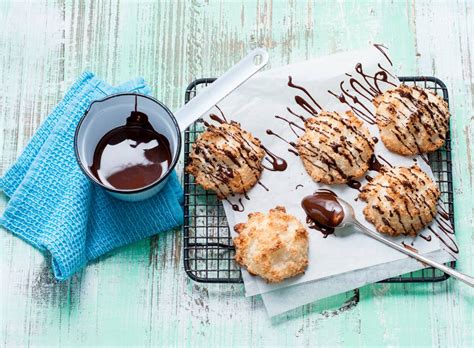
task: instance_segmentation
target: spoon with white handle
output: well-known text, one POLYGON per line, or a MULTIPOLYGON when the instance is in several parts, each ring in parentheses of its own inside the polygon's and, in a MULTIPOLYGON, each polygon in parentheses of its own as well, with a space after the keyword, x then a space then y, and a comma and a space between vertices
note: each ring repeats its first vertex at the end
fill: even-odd
POLYGON ((413 251, 403 247, 396 243, 369 229, 359 222, 355 216, 354 210, 352 206, 341 198, 336 197, 337 200, 343 208, 344 213, 344 217, 341 223, 333 228, 338 229, 348 225, 354 225, 361 231, 367 235, 397 250, 426 264, 438 269, 451 276, 473 287, 474 287, 474 278, 465 274, 459 272, 451 268, 423 256, 413 251))

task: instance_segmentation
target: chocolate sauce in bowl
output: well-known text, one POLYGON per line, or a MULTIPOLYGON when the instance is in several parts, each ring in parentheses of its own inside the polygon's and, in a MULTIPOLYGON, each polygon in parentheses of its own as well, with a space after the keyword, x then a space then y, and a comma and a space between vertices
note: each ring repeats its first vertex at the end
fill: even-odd
POLYGON ((149 121, 147 115, 137 110, 137 100, 135 100, 135 109, 127 119, 125 125, 112 129, 101 138, 94 151, 93 162, 90 168, 92 174, 103 184, 111 188, 128 190, 146 187, 154 182, 167 172, 172 160, 169 141, 166 137, 155 131, 149 121))
POLYGON ((325 239, 330 234, 334 234, 334 229, 341 224, 344 218, 344 210, 340 203, 337 201, 336 194, 331 191, 324 190, 320 190, 311 195, 304 197, 301 203, 302 208, 304 209, 307 215, 307 222, 309 227, 317 230, 323 233, 325 239))

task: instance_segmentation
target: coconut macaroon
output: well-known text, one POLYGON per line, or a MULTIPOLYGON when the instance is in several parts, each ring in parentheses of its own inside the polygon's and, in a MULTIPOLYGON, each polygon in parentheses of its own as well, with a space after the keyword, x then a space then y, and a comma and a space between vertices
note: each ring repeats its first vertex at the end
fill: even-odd
POLYGON ((298 139, 297 148, 306 170, 314 181, 329 184, 342 184, 354 179, 362 177, 369 167, 369 162, 374 150, 374 143, 367 128, 360 119, 355 116, 351 110, 341 113, 323 111, 313 118, 308 119, 305 123, 305 133, 298 139))
POLYGON ((219 199, 223 199, 232 194, 237 193, 244 193, 257 183, 263 169, 262 163, 265 153, 259 140, 252 136, 252 134, 242 129, 238 123, 234 122, 222 123, 217 126, 209 125, 207 130, 201 134, 192 146, 192 150, 189 156, 189 163, 186 168, 186 171, 195 177, 195 181, 207 190, 215 191, 219 199))
POLYGON ((405 167, 397 167, 389 169, 385 172, 379 174, 362 188, 359 198, 368 203, 363 211, 367 220, 375 225, 377 231, 394 236, 403 235, 416 236, 418 232, 430 223, 436 214, 436 206, 440 196, 440 192, 437 186, 426 173, 421 170, 418 166, 415 165, 409 168, 405 167))
POLYGON ((279 282, 287 278, 303 273, 308 264, 308 232, 302 223, 295 217, 286 213, 285 208, 277 206, 266 214, 258 212, 249 214, 247 222, 238 224, 234 227, 235 231, 239 234, 234 240, 236 251, 235 259, 241 266, 246 267, 249 273, 260 276, 269 282, 279 282))
POLYGON ((402 84, 401 86, 378 95, 374 98, 373 103, 376 108, 376 121, 380 131, 381 140, 388 149, 402 155, 413 155, 435 151, 444 144, 449 126, 449 120, 450 116, 447 103, 439 96, 427 90, 417 87, 410 87, 402 84))

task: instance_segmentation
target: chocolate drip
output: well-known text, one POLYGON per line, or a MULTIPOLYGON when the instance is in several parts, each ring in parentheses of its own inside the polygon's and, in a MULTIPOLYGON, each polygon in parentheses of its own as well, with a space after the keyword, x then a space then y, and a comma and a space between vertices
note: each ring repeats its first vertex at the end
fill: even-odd
POLYGON ((370 171, 374 171, 382 173, 386 172, 384 165, 383 165, 378 161, 376 156, 374 155, 372 155, 369 161, 369 169, 370 171))
POLYGON ((427 156, 428 155, 420 154, 419 155, 425 163, 429 165, 430 163, 429 164, 429 160, 427 156))
MULTIPOLYGON (((270 129, 267 129, 266 132, 268 135, 272 135, 275 136, 289 145, 293 148, 296 149, 297 147, 295 142, 287 140, 280 135, 276 133, 270 129)), ((288 151, 297 156, 299 156, 299 153, 296 151, 292 149, 288 149, 288 151)))
POLYGON ((218 105, 215 105, 215 106, 219 111, 221 115, 223 120, 227 123, 229 123, 225 115, 221 109, 218 105))
POLYGON ((379 139, 376 137, 372 137, 372 139, 374 143, 374 144, 378 143, 379 139))
POLYGON ((288 149, 288 151, 296 156, 299 156, 299 153, 296 151, 292 149, 288 149))
MULTIPOLYGON (((322 110, 322 108, 313 97, 304 87, 300 86, 294 84, 292 80, 292 76, 288 76, 288 86, 292 88, 298 89, 304 92, 310 99, 314 104, 315 106, 321 110, 322 110)), ((316 116, 317 112, 307 101, 300 97, 297 101, 297 97, 295 97, 295 100, 300 106, 304 108, 302 104, 299 102, 303 102, 304 105, 308 105, 310 110, 313 110, 309 113, 311 113, 316 116)))
POLYGON ((346 104, 354 113, 369 124, 376 124, 375 116, 369 107, 368 107, 358 99, 362 98, 371 103, 374 97, 383 92, 379 85, 380 82, 393 86, 397 86, 389 80, 389 76, 393 77, 390 73, 379 64, 381 70, 377 71, 374 75, 370 75, 364 72, 363 67, 361 63, 357 63, 355 67, 355 71, 362 79, 362 81, 350 74, 345 74, 350 78, 348 82, 355 94, 350 93, 348 89, 344 88, 344 81, 341 81, 339 87, 339 93, 329 90, 327 91, 342 103, 346 104))
POLYGON ((432 239, 431 235, 427 236, 422 235, 424 234, 419 234, 419 238, 420 237, 426 241, 430 242, 432 239))
POLYGON ((378 64, 379 69, 380 69, 385 72, 391 77, 395 79, 396 79, 396 77, 386 69, 379 63, 378 64))
MULTIPOLYGON (((223 112, 219 106, 215 105, 215 106, 219 111, 221 115, 221 117, 217 116, 217 115, 212 113, 209 115, 210 119, 211 119, 219 123, 220 124, 229 123, 223 112)), ((208 126, 208 123, 207 125, 205 121, 205 125, 208 126)))
POLYGON ((227 123, 226 121, 215 114, 211 114, 209 115, 210 119, 211 119, 219 123, 220 124, 227 123))
POLYGON ((302 121, 304 122, 308 119, 306 118, 302 115, 297 114, 288 107, 287 106, 287 111, 291 114, 295 116, 301 120, 302 121))
POLYGON ((273 116, 277 119, 279 119, 285 122, 289 125, 290 128, 297 137, 299 136, 297 132, 295 131, 294 127, 303 131, 304 131, 304 128, 300 126, 294 122, 287 119, 281 116, 277 115, 273 116))
POLYGON ((361 183, 359 181, 352 179, 347 182, 347 186, 348 186, 353 189, 360 191, 362 190, 360 190, 361 186, 361 183))
POLYGON ((271 168, 264 165, 262 166, 266 169, 272 171, 283 171, 287 169, 287 162, 282 158, 276 155, 266 148, 266 147, 262 146, 266 153, 270 158, 266 157, 264 158, 271 164, 271 168))
POLYGON ((231 205, 233 210, 239 212, 243 212, 245 209, 244 204, 243 206, 242 200, 240 197, 238 200, 238 204, 232 202, 228 199, 226 198, 225 200, 231 205))
POLYGON ((309 227, 310 228, 315 229, 321 232, 325 238, 330 234, 334 233, 335 228, 341 224, 344 218, 344 212, 343 208, 338 201, 336 194, 329 190, 319 190, 312 195, 304 197, 301 203, 302 208, 304 209, 307 215, 306 221, 309 227))
POLYGON ((379 158, 384 162, 391 168, 395 168, 394 167, 390 162, 380 155, 377 155, 378 159, 379 158))
POLYGON ((387 54, 384 50, 384 49, 388 49, 387 47, 382 44, 373 44, 373 46, 377 48, 384 56, 387 60, 391 66, 393 66, 392 62, 387 54))
POLYGON ((448 212, 443 208, 441 204, 438 204, 438 211, 441 217, 445 220, 450 220, 450 217, 448 212))
POLYGON ((256 182, 261 186, 267 191, 269 191, 268 187, 264 185, 261 181, 256 182))
POLYGON ((369 175, 366 175, 365 178, 368 182, 371 182, 373 179, 374 178, 369 175))
POLYGON ((428 226, 428 227, 433 234, 452 252, 456 254, 460 253, 459 252, 459 249, 453 238, 448 234, 444 233, 443 235, 447 237, 449 240, 449 242, 447 241, 443 238, 430 226, 428 226))
POLYGON ((360 103, 356 96, 349 93, 347 89, 346 91, 342 86, 344 82, 343 80, 340 84, 341 93, 338 94, 330 90, 327 92, 335 97, 342 103, 347 105, 355 114, 365 121, 370 124, 376 124, 375 119, 373 114, 364 104, 360 103), (347 100, 346 96, 352 99, 355 104, 359 104, 363 106, 363 109, 367 110, 369 114, 367 114, 357 106, 352 104, 347 100))
MULTIPOLYGON (((369 88, 374 94, 374 96, 378 94, 382 93, 382 89, 379 87, 378 82, 382 82, 395 87, 398 86, 394 83, 388 81, 388 75, 385 69, 376 72, 373 76, 365 73, 363 70, 363 67, 361 63, 357 63, 355 67, 355 71, 363 78, 369 88)), ((360 93, 360 91, 357 92, 360 93)))
POLYGON ((312 104, 309 103, 303 98, 299 96, 295 96, 295 102, 303 109, 307 112, 314 116, 315 116, 319 113, 310 105, 312 104))

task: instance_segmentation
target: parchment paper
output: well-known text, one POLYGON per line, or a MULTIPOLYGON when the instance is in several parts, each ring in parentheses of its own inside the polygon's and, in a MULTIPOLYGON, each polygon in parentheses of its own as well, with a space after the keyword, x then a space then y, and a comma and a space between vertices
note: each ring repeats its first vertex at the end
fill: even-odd
MULTIPOLYGON (((369 121, 374 110, 371 100, 375 90, 384 91, 400 83, 391 70, 392 66, 384 48, 375 46, 364 50, 342 53, 272 69, 258 74, 249 80, 219 104, 220 110, 212 110, 218 115, 222 112, 228 120, 236 121, 262 141, 263 145, 276 155, 285 159, 288 165, 285 171, 264 170, 260 180, 269 190, 258 184, 247 193, 249 200, 242 196, 236 196, 223 203, 232 233, 234 224, 246 221, 248 213, 257 211, 265 212, 278 205, 284 206, 288 212, 304 222, 307 216, 301 207, 301 199, 321 188, 329 188, 354 206, 358 219, 368 227, 375 228, 366 221, 362 213, 365 203, 355 199, 360 192, 346 185, 322 185, 314 182, 306 172, 299 157, 290 152, 292 148, 287 142, 296 141, 298 135, 303 133, 296 127, 291 128, 287 122, 274 116, 278 115, 303 127, 303 122, 293 114, 311 117, 311 107, 317 112, 321 109, 343 111, 351 108, 366 124, 373 136, 379 138, 378 127, 369 121), (304 87, 308 92, 288 85, 290 75, 293 85, 304 87), (267 134, 268 128, 281 137, 267 134), (345 94, 346 103, 341 102, 340 94, 345 94), (235 211, 231 205, 238 206, 240 211, 235 211), (350 78, 355 78, 356 83, 350 84, 350 78)), ((319 296, 326 296, 352 289, 363 284, 383 279, 389 274, 396 275, 424 267, 423 265, 357 231, 349 230, 324 238, 318 231, 310 230, 309 266, 304 274, 273 285, 269 284, 258 277, 253 277, 243 270, 243 274, 247 296, 267 293, 290 286, 326 279, 333 279, 344 274, 344 283, 340 286, 332 286, 332 291, 324 292, 319 296), (356 279, 352 279, 350 273, 358 270, 356 279), (388 271, 378 272, 379 276, 374 276, 373 269, 388 271)), ((434 253, 444 262, 451 258, 448 253, 441 253, 442 245, 432 231, 426 229, 420 233, 431 241, 427 241, 421 238, 401 237, 395 240, 411 246, 423 254, 434 253)), ((375 149, 376 154, 394 166, 410 166, 416 163, 433 178, 431 169, 420 156, 405 157, 389 152, 379 140, 375 149)), ((431 224, 431 229, 450 245, 452 236, 445 233, 438 227, 439 222, 450 228, 450 222, 439 215, 438 220, 431 224)), ((279 313, 282 309, 274 308, 274 300, 293 291, 293 287, 284 292, 278 291, 263 297, 266 304, 272 303, 270 313, 279 313)), ((367 173, 373 177, 378 173, 372 171, 367 173)), ((265 166, 271 167, 269 161, 264 160, 265 166)), ((205 118, 208 123, 214 122, 209 117, 205 118)), ((367 182, 363 178, 362 185, 367 182)))

